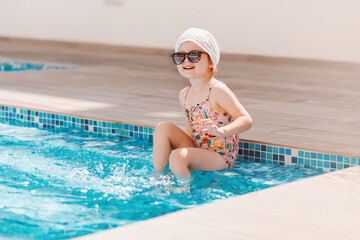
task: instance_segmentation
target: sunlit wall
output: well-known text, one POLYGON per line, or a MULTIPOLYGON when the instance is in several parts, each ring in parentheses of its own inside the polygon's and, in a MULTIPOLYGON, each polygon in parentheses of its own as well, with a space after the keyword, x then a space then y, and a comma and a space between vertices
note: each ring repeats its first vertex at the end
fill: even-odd
POLYGON ((360 1, 356 0, 209 0, 183 0, 179 1, 169 0, 0 0, 0 36, 97 43, 160 48, 172 48, 177 38, 187 27, 194 26, 205 28, 212 32, 218 40, 223 52, 258 55, 313 59, 354 62, 360 63, 360 1))

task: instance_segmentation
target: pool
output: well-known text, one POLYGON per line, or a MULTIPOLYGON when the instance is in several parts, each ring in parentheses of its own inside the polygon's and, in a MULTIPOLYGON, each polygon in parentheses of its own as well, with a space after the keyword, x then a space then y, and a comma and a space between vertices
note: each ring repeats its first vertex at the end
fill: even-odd
POLYGON ((63 66, 58 66, 46 64, 33 63, 20 61, 9 61, 1 60, 0 58, 0 73, 1 71, 12 72, 17 71, 42 70, 65 70, 69 69, 69 67, 63 66))
POLYGON ((312 169, 295 166, 284 166, 252 162, 240 159, 231 171, 193 172, 192 179, 177 179, 170 171, 160 175, 155 174, 152 164, 152 144, 135 138, 114 136, 98 136, 82 130, 54 129, 27 127, 19 121, 0 118, 0 213, 2 217, 0 221, 0 239, 66 239, 120 226, 208 203, 294 181, 300 179, 322 174, 312 169))

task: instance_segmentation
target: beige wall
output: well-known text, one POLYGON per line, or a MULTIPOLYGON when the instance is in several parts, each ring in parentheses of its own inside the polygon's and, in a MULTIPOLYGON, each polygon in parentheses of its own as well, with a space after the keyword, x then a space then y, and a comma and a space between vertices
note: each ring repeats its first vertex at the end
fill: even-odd
POLYGON ((216 36, 223 52, 258 55, 354 62, 360 63, 360 0, 215 0, 183 0, 179 1, 169 0, 0 0, 0 36, 98 43, 121 45, 163 48, 172 48, 177 38, 187 27, 194 26, 206 28, 216 36), (120 5, 111 5, 105 1, 124 2, 120 5))

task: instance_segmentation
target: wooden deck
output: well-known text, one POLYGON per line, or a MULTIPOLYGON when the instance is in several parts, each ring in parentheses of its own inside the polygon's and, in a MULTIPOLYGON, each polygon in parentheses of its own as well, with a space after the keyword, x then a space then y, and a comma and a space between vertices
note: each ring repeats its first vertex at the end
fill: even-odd
MULTIPOLYGON (((169 56, 170 51, 150 49, 142 49, 93 45, 65 44, 0 38, 0 60, 18 60, 72 67, 70 70, 7 72, 0 72, 0 104, 9 105, 131 123, 149 126, 154 126, 161 121, 171 121, 184 128, 184 118, 178 102, 178 92, 190 83, 178 74, 169 56)), ((341 154, 360 157, 360 65, 348 63, 339 63, 231 55, 223 55, 219 66, 220 70, 217 79, 224 81, 234 92, 253 118, 254 124, 252 129, 241 134, 242 139, 341 154)))

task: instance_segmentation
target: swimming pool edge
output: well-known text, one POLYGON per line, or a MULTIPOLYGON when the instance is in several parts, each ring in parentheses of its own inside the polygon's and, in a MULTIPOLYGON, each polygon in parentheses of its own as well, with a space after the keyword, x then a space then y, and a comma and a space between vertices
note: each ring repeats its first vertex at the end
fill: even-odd
MULTIPOLYGON (((29 127, 48 128, 58 130, 72 128, 78 129, 98 136, 105 135, 110 135, 122 137, 133 137, 148 142, 152 145, 154 126, 135 124, 92 117, 83 116, 74 114, 62 113, 1 104, 0 105, 0 118, 11 120, 19 121, 29 127)), ((244 139, 240 139, 239 146, 239 159, 243 159, 259 163, 265 163, 277 165, 298 165, 311 168, 321 172, 330 172, 360 165, 360 156, 345 155, 340 153, 332 152, 324 152, 319 150, 299 148, 295 146, 287 146, 274 143, 269 143, 244 139)))
POLYGON ((287 239, 342 239, 346 234, 346 239, 357 239, 360 230, 357 226, 357 217, 360 213, 360 191, 358 187, 360 180, 360 166, 354 167, 303 179, 289 183, 234 197, 217 202, 179 211, 128 225, 76 238, 73 240, 116 239, 142 239, 146 236, 149 240, 176 239, 204 239, 208 240, 227 239, 240 239, 244 240, 251 239, 266 239, 270 240, 287 239))

